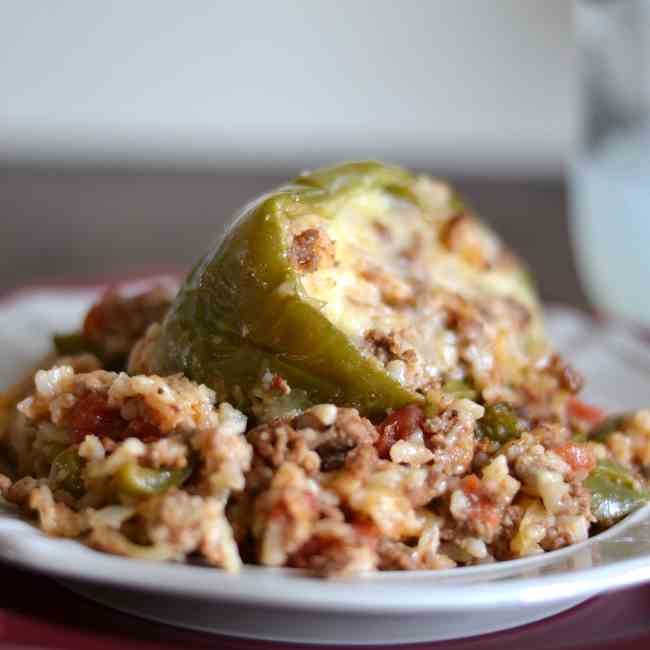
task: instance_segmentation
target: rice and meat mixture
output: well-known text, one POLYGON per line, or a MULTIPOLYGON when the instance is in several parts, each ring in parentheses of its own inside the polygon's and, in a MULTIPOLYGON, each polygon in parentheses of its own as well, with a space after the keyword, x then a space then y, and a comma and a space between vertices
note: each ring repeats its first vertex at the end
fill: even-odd
POLYGON ((617 460, 641 483, 643 469, 650 466, 650 412, 642 411, 618 422, 604 441, 584 441, 583 433, 603 418, 601 413, 577 400, 578 376, 555 356, 537 361, 540 391, 517 409, 502 402, 488 404, 460 383, 430 388, 425 406, 412 404, 372 422, 353 409, 325 403, 280 415, 265 407, 291 395, 291 388, 279 375, 261 376, 254 420, 225 402, 217 403, 214 391, 179 374, 165 377, 142 373, 147 366, 147 348, 158 332, 160 291, 127 299, 109 293, 89 311, 92 348, 132 354, 121 371, 105 371, 99 358, 89 352, 51 358, 36 372, 4 395, 0 413, 3 446, 12 468, 0 481, 4 499, 32 513, 46 534, 77 539, 99 550, 135 558, 182 561, 193 558, 235 572, 243 563, 302 568, 321 576, 341 576, 376 570, 440 569, 519 558, 583 541, 598 527, 585 481, 599 460, 617 460), (116 309, 126 328, 111 322, 109 316, 116 309))

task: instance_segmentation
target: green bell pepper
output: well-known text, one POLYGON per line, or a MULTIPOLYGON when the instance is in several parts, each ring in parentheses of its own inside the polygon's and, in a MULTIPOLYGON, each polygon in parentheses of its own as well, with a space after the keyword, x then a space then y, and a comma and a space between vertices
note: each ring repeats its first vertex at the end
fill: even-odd
POLYGON ((591 509, 599 524, 604 527, 610 526, 649 501, 650 495, 647 490, 643 489, 626 468, 619 464, 609 460, 600 460, 584 482, 584 486, 591 491, 591 509))
MULTIPOLYGON (((300 177, 246 207, 217 246, 191 272, 166 317, 151 365, 158 374, 182 373, 217 390, 221 399, 228 399, 250 412, 248 396, 266 370, 281 375, 291 387, 305 392, 308 404, 329 402, 358 408, 363 415, 381 417, 386 411, 424 400, 420 393, 397 380, 343 325, 352 321, 345 309, 338 321, 324 313, 324 303, 305 290, 307 274, 313 271, 309 258, 296 265, 290 230, 296 220, 313 218, 337 228, 347 228, 346 211, 355 200, 357 206, 373 199, 394 197, 419 212, 418 229, 436 228, 432 214, 440 214, 440 207, 431 208, 414 175, 404 169, 375 162, 354 162, 319 170, 300 177)), ((520 280, 521 268, 515 265, 507 271, 508 281, 498 286, 518 287, 511 292, 536 305, 534 294, 520 280)), ((358 234, 360 243, 376 224, 376 214, 369 209, 368 214, 354 221, 345 234, 358 234)), ((443 211, 448 217, 464 208, 457 197, 451 195, 443 211)), ((399 213, 389 215, 391 227, 402 227, 399 213)), ((333 264, 332 281, 338 288, 338 261, 333 264)))
POLYGON ((502 403, 485 406, 485 413, 482 418, 478 421, 477 430, 478 437, 485 437, 496 442, 503 444, 509 440, 518 437, 523 431, 518 415, 508 404, 502 403))
POLYGON ((90 351, 90 346, 81 332, 70 332, 72 333, 59 334, 55 334, 53 338, 54 347, 58 355, 63 356, 72 356, 90 351))
POLYGON ((124 465, 117 471, 116 482, 118 492, 132 496, 149 496, 163 492, 173 487, 181 487, 193 472, 195 464, 192 460, 183 468, 174 469, 162 468, 145 468, 135 462, 131 462, 124 465))
POLYGON ((98 345, 86 338, 81 331, 58 334, 54 334, 53 339, 54 347, 58 356, 74 356, 80 354, 87 353, 95 355, 102 363, 104 369, 108 370, 119 371, 124 369, 128 358, 126 354, 109 354, 98 345))
POLYGON ((443 391, 454 396, 456 399, 464 399, 475 400, 479 397, 479 393, 465 380, 448 380, 443 386, 443 391))
POLYGON ((607 437, 614 432, 623 430, 627 419, 631 414, 624 413, 626 414, 616 414, 608 417, 589 432, 587 439, 598 442, 605 442, 607 437))
POLYGON ((78 497, 82 495, 84 491, 84 484, 82 476, 83 462, 79 455, 76 446, 70 446, 59 453, 54 459, 50 467, 50 480, 55 484, 61 487, 74 496, 78 497))

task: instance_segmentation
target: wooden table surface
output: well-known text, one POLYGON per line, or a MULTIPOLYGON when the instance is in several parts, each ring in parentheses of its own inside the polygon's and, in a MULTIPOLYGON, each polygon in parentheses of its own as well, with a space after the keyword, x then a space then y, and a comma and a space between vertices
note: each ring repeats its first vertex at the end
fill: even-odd
MULTIPOLYGON (((230 218, 236 209, 260 193, 295 175, 297 170, 270 169, 265 173, 209 171, 180 172, 162 171, 5 167, 0 170, 0 293, 27 283, 64 279, 118 275, 151 267, 188 266, 204 252, 230 218)), ((566 190, 562 180, 496 180, 454 177, 454 181, 465 196, 530 265, 544 299, 584 307, 588 304, 578 282, 572 259, 568 230, 566 190)), ((441 177, 445 170, 434 170, 441 177)))

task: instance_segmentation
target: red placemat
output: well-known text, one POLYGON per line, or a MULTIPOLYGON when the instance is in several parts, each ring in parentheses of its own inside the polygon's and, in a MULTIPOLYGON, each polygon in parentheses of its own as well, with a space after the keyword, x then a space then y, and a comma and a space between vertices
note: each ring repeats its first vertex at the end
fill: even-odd
MULTIPOLYGON (((222 648, 232 650, 275 650, 286 647, 298 650, 325 646, 277 643, 239 639, 191 631, 151 622, 113 610, 76 595, 49 578, 0 564, 0 650, 12 648, 40 648, 47 650, 74 648, 87 648, 91 650, 160 650, 176 648, 222 648)), ((650 647, 650 584, 637 588, 597 597, 569 611, 542 621, 504 632, 460 640, 391 646, 385 648, 429 650, 532 650, 536 648, 559 648, 577 650, 598 647, 620 650, 644 650, 650 647)))

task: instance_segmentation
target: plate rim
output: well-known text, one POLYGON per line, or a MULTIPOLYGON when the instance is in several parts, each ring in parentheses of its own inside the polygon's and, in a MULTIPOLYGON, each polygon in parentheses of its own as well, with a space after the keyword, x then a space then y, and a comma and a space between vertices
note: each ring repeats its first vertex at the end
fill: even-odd
MULTIPOLYGON (((96 551, 75 540, 48 537, 21 514, 0 513, 0 559, 15 565, 59 578, 113 585, 128 589, 233 603, 314 611, 381 613, 451 611, 492 608, 497 606, 534 605, 593 595, 650 581, 650 555, 645 554, 604 565, 527 578, 514 577, 480 582, 481 571, 497 573, 506 562, 441 571, 377 572, 349 578, 323 580, 293 569, 245 566, 239 574, 230 574, 219 568, 166 562, 152 562, 112 555, 96 551), (379 595, 378 587, 393 587, 396 598, 389 601, 379 595), (478 582, 442 582, 446 578, 464 578, 478 576, 478 582)), ((630 527, 650 521, 650 503, 604 532, 578 544, 537 556, 507 562, 525 571, 572 556, 601 542, 614 541, 630 527)))

